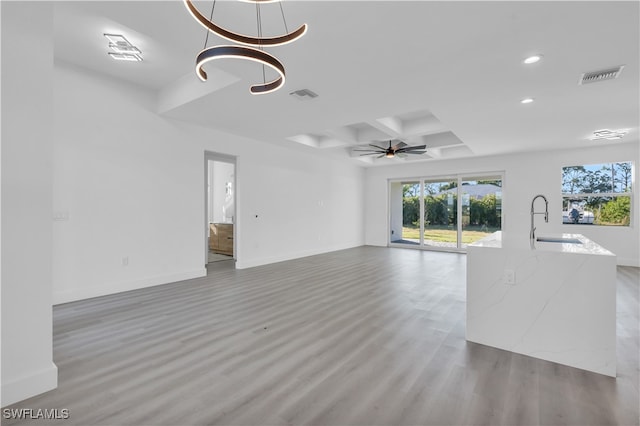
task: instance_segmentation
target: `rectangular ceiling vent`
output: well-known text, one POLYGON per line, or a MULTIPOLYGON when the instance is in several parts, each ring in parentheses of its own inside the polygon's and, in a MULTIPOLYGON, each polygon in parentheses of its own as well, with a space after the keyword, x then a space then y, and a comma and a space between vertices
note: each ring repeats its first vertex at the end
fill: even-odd
POLYGON ((318 95, 312 91, 308 89, 301 89, 290 93, 290 95, 294 97, 299 100, 309 100, 318 97, 318 95))
POLYGON ((598 71, 583 73, 579 81, 579 85, 594 83, 602 81, 615 79, 619 76, 621 72, 625 65, 622 65, 617 67, 598 71))

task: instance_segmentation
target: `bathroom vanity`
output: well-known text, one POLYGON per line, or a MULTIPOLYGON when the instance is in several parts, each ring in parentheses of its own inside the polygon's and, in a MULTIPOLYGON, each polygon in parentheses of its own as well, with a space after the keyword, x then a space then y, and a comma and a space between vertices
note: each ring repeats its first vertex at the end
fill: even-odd
POLYGON ((532 247, 527 239, 510 240, 497 232, 467 247, 467 299, 466 340, 614 377, 616 376, 616 255, 580 234, 566 234, 551 236, 538 235, 532 247))
POLYGON ((227 223, 210 223, 209 240, 209 249, 216 253, 233 256, 234 250, 233 244, 234 242, 234 235, 233 224, 227 223))

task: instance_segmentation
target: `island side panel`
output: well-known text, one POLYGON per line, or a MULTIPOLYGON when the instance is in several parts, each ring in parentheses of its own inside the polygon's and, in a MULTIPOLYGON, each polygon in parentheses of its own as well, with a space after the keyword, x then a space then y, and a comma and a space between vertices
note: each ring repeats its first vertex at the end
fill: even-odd
POLYGON ((549 252, 525 249, 512 249, 477 247, 469 247, 467 257, 467 340, 534 357, 615 377, 616 371, 616 277, 615 256, 549 252), (506 268, 515 271, 515 285, 503 284, 503 272, 506 268))

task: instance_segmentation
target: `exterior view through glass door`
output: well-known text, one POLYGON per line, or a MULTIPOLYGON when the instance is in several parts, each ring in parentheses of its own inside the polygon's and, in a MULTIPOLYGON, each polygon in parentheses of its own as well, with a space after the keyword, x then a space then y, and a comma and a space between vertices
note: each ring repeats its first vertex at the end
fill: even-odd
POLYGON ((392 197, 395 201, 392 210, 391 241, 396 244, 413 245, 421 245, 420 238, 421 231, 420 224, 421 206, 420 208, 419 198, 421 191, 421 186, 419 181, 411 181, 409 182, 395 182, 392 186, 392 197))
POLYGON ((462 223, 462 242, 461 247, 465 247, 469 244, 479 240, 492 233, 501 229, 502 213, 502 181, 501 177, 479 177, 477 178, 467 178, 462 182, 461 189, 462 198, 461 206, 462 213, 461 217, 462 223))
POLYGON ((458 243, 457 192, 457 180, 450 181, 438 180, 424 180, 424 224, 423 243, 425 246, 445 248, 458 248, 458 243))
POLYGON ((458 176, 389 182, 389 203, 390 233, 389 246, 405 246, 438 250, 462 250, 468 245, 502 228, 502 185, 503 179, 501 174, 474 176, 458 176))

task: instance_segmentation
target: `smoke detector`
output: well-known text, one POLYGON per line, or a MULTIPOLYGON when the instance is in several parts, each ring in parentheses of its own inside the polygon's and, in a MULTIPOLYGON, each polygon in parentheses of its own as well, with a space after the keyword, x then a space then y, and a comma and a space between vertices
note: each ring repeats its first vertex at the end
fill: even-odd
POLYGON ((309 100, 318 97, 318 95, 312 91, 308 89, 301 89, 290 93, 290 95, 297 99, 302 101, 307 100, 309 100))
POLYGON ((583 73, 580 78, 578 84, 581 85, 603 81, 608 80, 617 79, 624 67, 623 65, 617 67, 604 70, 583 73))
POLYGON ((591 140, 617 140, 623 138, 629 131, 625 129, 616 130, 602 129, 600 130, 594 131, 591 140))

